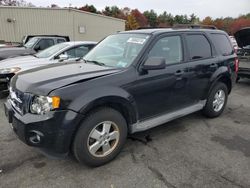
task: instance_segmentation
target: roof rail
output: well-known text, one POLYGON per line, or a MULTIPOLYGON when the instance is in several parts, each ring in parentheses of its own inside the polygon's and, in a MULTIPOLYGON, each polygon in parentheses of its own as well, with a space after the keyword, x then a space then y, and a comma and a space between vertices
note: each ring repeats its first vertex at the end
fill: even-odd
POLYGON ((175 29, 192 28, 190 29, 212 29, 216 30, 217 28, 215 26, 211 25, 207 25, 193 24, 176 24, 172 27, 175 29))
POLYGON ((154 27, 148 26, 150 27, 141 27, 137 28, 137 30, 146 29, 162 29, 171 28, 171 26, 167 27, 156 27, 158 26, 154 27))

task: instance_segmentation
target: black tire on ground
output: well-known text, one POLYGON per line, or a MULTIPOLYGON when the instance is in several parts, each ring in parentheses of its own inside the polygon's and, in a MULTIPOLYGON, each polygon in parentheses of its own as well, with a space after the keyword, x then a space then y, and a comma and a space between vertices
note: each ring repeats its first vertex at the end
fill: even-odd
POLYGON ((222 82, 218 82, 212 89, 209 94, 205 107, 203 109, 203 114, 207 116, 207 117, 214 118, 220 116, 224 110, 225 107, 227 103, 228 95, 228 90, 227 86, 223 83, 222 82), (214 106, 213 108, 213 103, 216 94, 219 90, 223 90, 225 94, 225 100, 223 106, 219 111, 215 111, 214 106))
MULTIPOLYGON (((88 166, 97 167, 109 162, 115 158, 120 152, 122 148, 125 143, 127 136, 127 125, 126 121, 122 115, 117 111, 111 108, 103 107, 104 108, 99 108, 91 112, 90 113, 81 124, 76 134, 72 147, 73 153, 76 158, 79 162, 87 165, 88 166), (90 146, 89 141, 89 137, 92 133, 92 131, 97 129, 95 127, 99 124, 108 121, 115 123, 118 129, 117 130, 119 133, 119 138, 114 146, 112 151, 105 156, 95 156, 91 154, 89 147, 90 146)), ((111 144, 108 146, 111 146, 113 141, 110 141, 111 144)), ((94 140, 95 144, 98 140, 94 140)), ((100 149, 103 150, 102 146, 100 149)))

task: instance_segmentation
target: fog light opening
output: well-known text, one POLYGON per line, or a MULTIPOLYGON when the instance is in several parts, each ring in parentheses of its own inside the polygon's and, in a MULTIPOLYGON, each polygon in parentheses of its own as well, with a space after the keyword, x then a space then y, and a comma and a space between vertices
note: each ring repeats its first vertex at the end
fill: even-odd
POLYGON ((29 137, 29 141, 33 144, 40 144, 42 140, 43 135, 44 137, 43 133, 40 132, 35 130, 33 130, 28 133, 30 133, 29 137))

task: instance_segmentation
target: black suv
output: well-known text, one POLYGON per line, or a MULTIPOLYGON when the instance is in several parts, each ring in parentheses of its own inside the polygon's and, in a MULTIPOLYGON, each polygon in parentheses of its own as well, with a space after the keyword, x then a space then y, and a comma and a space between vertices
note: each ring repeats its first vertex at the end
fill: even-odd
POLYGON ((145 29, 141 30, 123 32, 109 36, 102 41, 79 62, 54 65, 22 72, 12 78, 9 97, 5 105, 5 112, 13 129, 22 141, 31 146, 38 147, 51 154, 66 154, 72 151, 77 160, 91 166, 99 166, 111 161, 121 150, 128 134, 146 130, 182 116, 201 110, 209 117, 217 117, 222 113, 226 105, 228 96, 237 78, 238 60, 227 34, 223 31, 208 29, 145 29))

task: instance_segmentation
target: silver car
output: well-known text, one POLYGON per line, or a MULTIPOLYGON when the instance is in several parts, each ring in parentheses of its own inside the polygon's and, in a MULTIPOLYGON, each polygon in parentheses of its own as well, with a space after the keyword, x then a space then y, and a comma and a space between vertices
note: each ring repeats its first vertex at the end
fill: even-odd
POLYGON ((44 66, 55 63, 59 63, 61 62, 74 60, 84 56, 98 43, 91 41, 78 41, 76 42, 67 42, 58 44, 50 47, 34 55, 22 56, 11 58, 0 61, 0 93, 5 92, 8 88, 8 83, 13 76, 17 73, 23 71, 39 67, 44 66))

